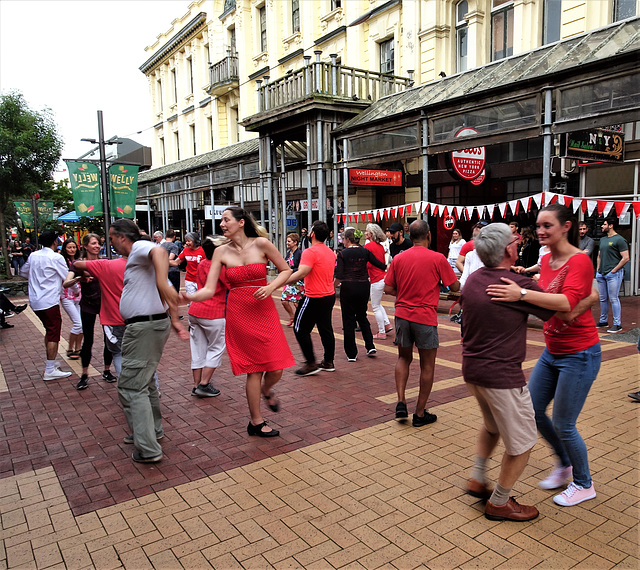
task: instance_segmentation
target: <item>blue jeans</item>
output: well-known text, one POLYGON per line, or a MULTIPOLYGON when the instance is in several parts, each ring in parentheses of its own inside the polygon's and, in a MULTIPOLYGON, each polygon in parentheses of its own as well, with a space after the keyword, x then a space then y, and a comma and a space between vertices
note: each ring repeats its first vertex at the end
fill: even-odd
POLYGON ((621 307, 619 299, 619 295, 624 275, 624 270, 620 269, 615 273, 608 272, 605 276, 600 273, 596 273, 596 278, 598 285, 599 292, 601 313, 599 322, 608 322, 609 303, 611 303, 613 318, 613 325, 621 325, 621 307))
POLYGON ((591 347, 583 351, 567 355, 553 355, 546 348, 534 368, 529 380, 529 388, 535 413, 537 428, 546 441, 552 446, 563 467, 573 466, 573 478, 575 483, 583 487, 590 487, 592 483, 588 462, 587 449, 584 441, 576 429, 576 422, 599 370, 601 362, 601 349, 598 342, 591 347), (546 414, 546 408, 554 399, 552 421, 546 414))

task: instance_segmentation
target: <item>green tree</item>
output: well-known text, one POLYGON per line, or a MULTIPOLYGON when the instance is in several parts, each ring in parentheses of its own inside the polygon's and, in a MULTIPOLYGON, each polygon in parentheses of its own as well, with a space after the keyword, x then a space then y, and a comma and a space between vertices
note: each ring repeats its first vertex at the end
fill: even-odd
POLYGON ((15 90, 0 96, 0 239, 7 275, 11 275, 7 252, 6 228, 4 214, 11 199, 16 198, 28 199, 31 195, 42 189, 45 182, 52 179, 52 174, 60 159, 63 143, 55 124, 50 110, 34 111, 30 109, 23 95, 15 90))

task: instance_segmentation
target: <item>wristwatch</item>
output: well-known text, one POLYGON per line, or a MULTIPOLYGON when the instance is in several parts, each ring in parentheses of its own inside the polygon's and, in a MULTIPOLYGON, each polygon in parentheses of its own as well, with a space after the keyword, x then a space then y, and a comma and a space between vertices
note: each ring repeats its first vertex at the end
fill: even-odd
POLYGON ((524 299, 528 291, 527 289, 523 288, 520 291, 520 301, 524 299))

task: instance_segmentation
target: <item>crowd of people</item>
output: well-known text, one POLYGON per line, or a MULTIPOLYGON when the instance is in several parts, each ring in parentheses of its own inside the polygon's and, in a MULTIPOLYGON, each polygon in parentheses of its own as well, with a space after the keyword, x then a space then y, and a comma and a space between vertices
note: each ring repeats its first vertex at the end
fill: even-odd
MULTIPOLYGON (((518 223, 475 223, 470 241, 464 241, 461 230, 454 227, 447 257, 431 249, 432 233, 428 223, 419 219, 407 224, 392 223, 386 230, 370 222, 364 231, 351 227, 342 228, 336 239, 322 220, 287 236, 285 257, 267 238, 267 233, 243 208, 229 207, 220 216, 221 235, 202 239, 198 233, 187 233, 182 251, 172 230, 149 237, 128 219, 117 220, 110 228, 111 245, 121 257, 112 260, 100 258, 102 243, 96 234, 85 235, 81 247, 71 238, 61 242, 54 231, 40 235, 41 250, 32 252, 19 271, 29 280, 29 303, 45 328, 45 382, 70 376, 56 362, 62 322, 60 304, 72 321, 67 357, 82 360, 82 375, 75 388, 86 390, 97 315, 104 335, 104 380, 117 383, 118 395, 131 433, 123 442, 134 445, 133 461, 151 464, 161 460, 163 431, 157 368, 171 329, 191 346, 192 396, 204 398, 221 394, 211 383, 226 350, 233 375, 246 375, 249 436, 274 437, 280 433, 263 418, 261 401, 274 413, 281 409, 276 389, 285 369, 295 365, 273 297, 278 292, 304 359, 294 374, 303 377, 336 370, 336 344, 331 317, 339 290, 345 361, 358 362, 357 331, 362 335, 366 357, 376 358, 376 342, 392 337, 397 349, 395 419, 403 423, 409 419, 406 391, 415 347, 419 358, 419 390, 411 425, 421 428, 438 420, 428 409, 439 345, 437 311, 441 291, 460 292, 463 378, 483 413, 475 460, 466 491, 486 502, 485 517, 494 520, 530 521, 539 514, 534 506, 521 505, 509 494, 525 468, 539 431, 554 451, 557 464, 539 486, 544 489, 566 488, 552 499, 561 506, 571 506, 596 497, 585 444, 575 424, 599 369, 601 356, 597 327, 608 327, 609 305, 613 313, 612 334, 622 330, 618 294, 628 256, 627 242, 616 233, 617 219, 608 219, 603 223, 596 272, 598 289, 594 289, 593 241, 568 208, 555 204, 540 209, 535 229, 520 229, 518 223), (523 371, 528 315, 543 319, 546 347, 527 383, 523 371), (506 447, 497 484, 491 489, 485 477, 486 465, 501 437, 506 447), (393 326, 382 303, 383 293, 396 298, 393 326), (180 321, 178 305, 188 303, 188 332, 180 321), (323 355, 318 359, 311 337, 317 327, 323 355), (601 313, 597 326, 589 308, 600 301, 601 313), (373 331, 366 312, 370 300, 378 332, 373 331), (278 275, 267 280, 267 265, 274 266, 278 275), (180 286, 180 265, 186 270, 183 293, 180 286), (553 416, 546 414, 553 401, 553 416)), ((21 311, 1 297, 2 309, 21 311)))

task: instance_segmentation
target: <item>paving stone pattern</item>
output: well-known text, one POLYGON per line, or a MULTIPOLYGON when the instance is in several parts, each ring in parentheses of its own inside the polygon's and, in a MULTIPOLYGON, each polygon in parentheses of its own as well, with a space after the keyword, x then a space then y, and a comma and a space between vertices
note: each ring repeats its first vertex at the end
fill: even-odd
MULTIPOLYGON (((480 415, 474 400, 469 395, 461 377, 459 328, 441 314, 439 329, 441 342, 430 409, 439 416, 438 423, 418 429, 395 422, 394 349, 391 339, 377 342, 378 357, 367 359, 361 342, 358 363, 347 363, 342 346, 339 306, 333 314, 337 340, 336 372, 298 378, 288 369, 276 389, 283 409, 277 415, 265 408, 265 418, 283 434, 279 439, 250 438, 246 433, 248 417, 243 378, 232 376, 226 357, 213 382, 223 393, 217 398, 197 399, 190 395, 192 385, 188 345, 171 335, 159 368, 164 429, 162 463, 144 466, 131 462, 132 447, 121 440, 128 433, 114 385, 100 380, 102 343, 97 333, 88 390, 75 391, 80 366, 77 361, 64 362, 75 374, 58 382, 42 382, 42 327, 30 309, 10 320, 16 327, 0 332, 0 568, 399 568, 587 568, 638 567, 638 406, 625 395, 640 388, 639 359, 635 345, 605 334, 602 338, 603 366, 578 423, 587 444, 598 497, 574 508, 562 508, 551 502, 552 492, 538 490, 537 483, 553 465, 550 449, 540 440, 514 493, 523 503, 536 504, 542 515, 530 523, 491 522, 484 518, 481 504, 463 492, 472 462, 480 415)), ((525 368, 528 374, 544 346, 541 329, 530 328, 525 368)), ((417 395, 415 362, 408 392, 410 414, 417 395)), ((291 329, 284 329, 298 363, 302 358, 291 329)), ((489 478, 496 480, 502 446, 490 464, 489 478)), ((623 313, 637 315, 637 302, 623 298, 623 313)), ((65 337, 71 324, 64 314, 65 337)), ((392 299, 384 297, 391 314, 392 299)), ((64 340, 59 353, 67 354, 64 340)))

